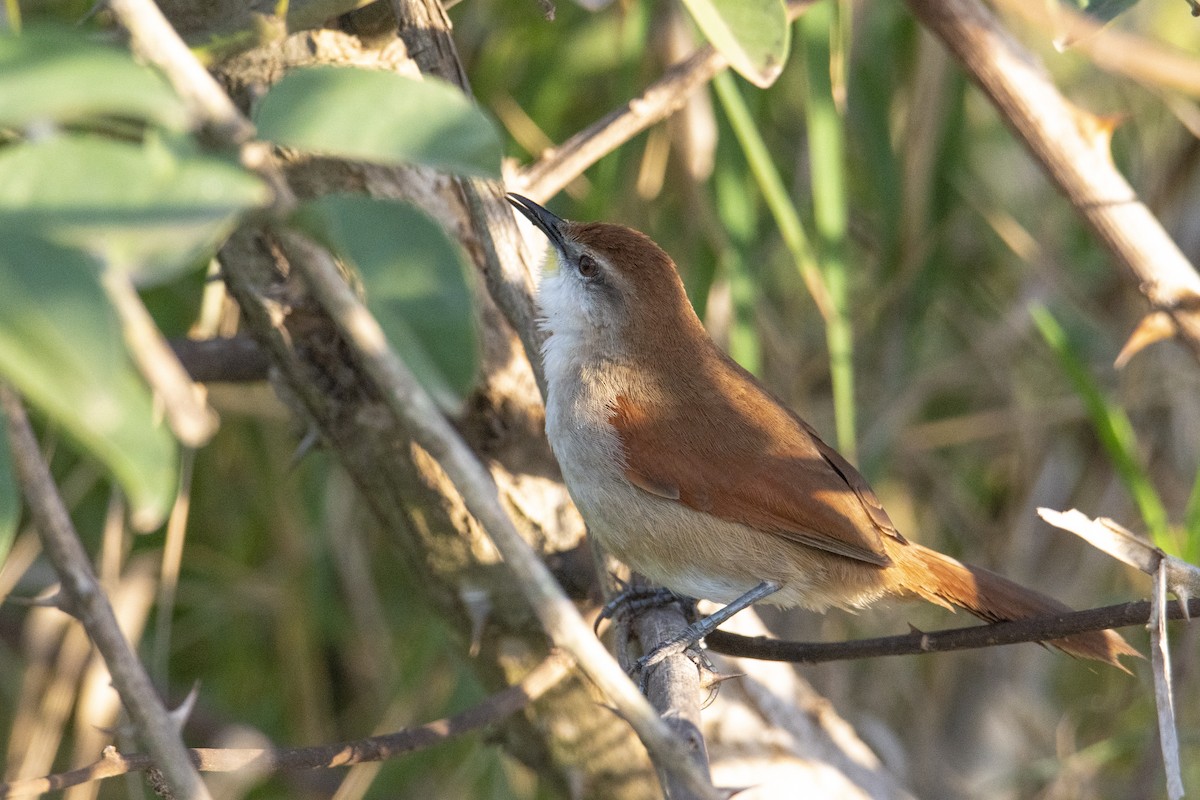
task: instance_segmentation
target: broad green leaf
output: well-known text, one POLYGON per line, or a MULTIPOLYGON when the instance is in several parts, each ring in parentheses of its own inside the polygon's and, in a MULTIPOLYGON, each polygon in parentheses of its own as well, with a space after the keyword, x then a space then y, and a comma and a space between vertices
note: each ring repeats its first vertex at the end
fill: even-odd
POLYGON ((297 214, 296 222, 357 268, 363 282, 368 307, 382 325, 389 341, 426 387, 445 398, 449 390, 464 395, 477 376, 477 340, 468 272, 458 249, 432 220, 411 206, 402 203, 349 195, 331 195, 306 203, 297 214))
POLYGON ((491 120, 458 89, 439 79, 416 80, 389 72, 337 67, 315 67, 294 70, 271 88, 256 109, 254 117, 260 136, 280 144, 340 157, 380 163, 414 163, 461 173, 499 178, 501 143, 491 120))
POLYGON ((4 414, 0 412, 0 568, 5 563, 10 547, 15 536, 20 518, 20 505, 15 476, 12 470, 11 455, 7 432, 7 420, 4 414))
POLYGON ((167 141, 150 135, 144 143, 131 143, 90 135, 76 135, 23 143, 0 150, 0 213, 10 225, 40 230, 52 239, 99 254, 107 264, 132 271, 141 285, 170 279, 215 248, 231 230, 243 210, 266 203, 269 194, 264 184, 238 165, 221 157, 192 151, 186 140, 167 141))
POLYGON ((790 29, 783 0, 683 0, 685 5, 706 37, 719 52, 724 55, 733 69, 753 84, 762 88, 770 86, 780 74, 787 60, 790 44, 790 29))
POLYGON ((161 75, 137 63, 127 51, 99 43, 77 31, 63 28, 31 28, 19 35, 0 35, 0 126, 21 127, 41 121, 74 122, 98 116, 115 116, 149 121, 170 129, 183 130, 189 122, 186 107, 161 75))
POLYGON ((134 522, 141 528, 151 528, 162 522, 172 500, 175 480, 176 446, 165 425, 156 421, 151 395, 127 355, 120 326, 99 281, 97 264, 82 253, 7 226, 0 228, 0 375, 17 388, 32 404, 60 425, 80 446, 106 466, 129 497, 134 522))

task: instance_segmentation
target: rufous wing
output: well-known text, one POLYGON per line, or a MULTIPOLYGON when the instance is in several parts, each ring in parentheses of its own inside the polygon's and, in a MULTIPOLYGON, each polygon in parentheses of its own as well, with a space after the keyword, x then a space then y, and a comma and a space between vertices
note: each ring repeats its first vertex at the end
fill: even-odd
POLYGON ((730 361, 723 373, 676 388, 672 403, 642 401, 623 394, 613 403, 610 418, 623 450, 626 478, 643 490, 701 512, 784 537, 797 543, 882 566, 891 564, 881 537, 903 540, 863 477, 833 449, 823 443, 807 425, 777 401, 730 361))

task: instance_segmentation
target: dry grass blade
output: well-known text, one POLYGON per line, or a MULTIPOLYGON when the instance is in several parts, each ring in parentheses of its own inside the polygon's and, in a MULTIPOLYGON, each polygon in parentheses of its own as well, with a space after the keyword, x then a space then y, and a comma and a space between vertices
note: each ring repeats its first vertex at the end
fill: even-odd
POLYGON ((1180 800, 1184 795, 1179 753, 1179 742, 1176 721, 1168 636, 1166 624, 1167 582, 1167 569, 1164 561, 1155 572, 1154 592, 1150 625, 1151 647, 1151 660, 1153 671, 1160 744, 1165 769, 1168 797, 1172 800, 1180 800))
POLYGON ((1155 577, 1161 570, 1166 576, 1167 590, 1183 601, 1185 609, 1187 600, 1200 595, 1200 568, 1172 556, 1132 533, 1111 519, 1103 518, 1092 519, 1076 509, 1060 512, 1045 508, 1038 508, 1038 515, 1050 524, 1078 535, 1094 547, 1123 562, 1155 577))

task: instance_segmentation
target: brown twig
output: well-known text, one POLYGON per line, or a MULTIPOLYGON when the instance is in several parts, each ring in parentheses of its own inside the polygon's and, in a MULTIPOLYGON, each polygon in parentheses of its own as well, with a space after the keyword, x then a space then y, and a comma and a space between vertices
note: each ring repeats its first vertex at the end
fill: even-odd
MULTIPOLYGON (((1079 633, 1148 624, 1151 606, 1150 601, 1139 601, 1055 615, 1046 615, 1019 620, 931 632, 916 631, 903 635, 842 642, 820 643, 781 641, 717 631, 705 638, 708 646, 718 653, 765 660, 810 663, 964 650, 1027 642, 1043 642, 1079 633)), ((1200 613, 1200 599, 1190 599, 1185 610, 1178 602, 1170 605, 1169 619, 1190 619, 1200 613)))
POLYGON ((202 339, 171 339, 169 344, 174 353, 193 380, 197 382, 250 382, 263 381, 268 378, 270 359, 266 351, 254 338, 242 336, 202 339))
MULTIPOLYGON (((415 727, 347 742, 319 746, 272 749, 232 749, 196 748, 187 751, 196 769, 205 772, 232 772, 252 765, 265 771, 332 768, 386 760, 435 745, 475 730, 499 723, 527 706, 570 674, 572 668, 568 658, 553 653, 531 671, 520 683, 495 693, 474 707, 446 718, 415 727)), ((122 755, 109 746, 98 761, 75 770, 39 778, 0 784, 0 798, 31 796, 152 768, 154 763, 149 756, 142 754, 122 755)))
POLYGON ((156 767, 162 771, 174 793, 181 800, 207 800, 210 795, 191 763, 179 733, 137 656, 120 630, 111 605, 96 578, 32 430, 22 401, 10 387, 0 383, 0 403, 7 418, 14 468, 45 551, 61 582, 60 607, 79 620, 103 657, 115 687, 138 733, 149 749, 156 767))
POLYGON ((1109 128, 1102 121, 1070 104, 1053 84, 1039 60, 1011 36, 980 0, 907 0, 911 10, 923 25, 939 37, 997 108, 1002 116, 1114 257, 1127 268, 1154 309, 1170 315, 1184 343, 1200 358, 1200 275, 1113 164, 1109 148, 1109 128))
POLYGON ((190 447, 200 447, 207 443, 215 433, 219 424, 217 415, 208 405, 200 388, 195 385, 170 349, 163 335, 141 299, 128 271, 111 267, 104 271, 102 282, 108 297, 120 320, 127 347, 141 374, 161 400, 169 426, 181 443, 190 447))
MULTIPOLYGON (((555 195, 597 161, 652 125, 667 118, 684 106, 692 92, 709 82, 717 74, 728 67, 728 60, 710 45, 704 45, 682 62, 672 67, 639 95, 573 136, 559 146, 544 153, 539 159, 520 170, 511 182, 514 189, 538 202, 544 202, 555 195)), ((790 0, 787 5, 788 18, 795 21, 815 0, 790 0)))

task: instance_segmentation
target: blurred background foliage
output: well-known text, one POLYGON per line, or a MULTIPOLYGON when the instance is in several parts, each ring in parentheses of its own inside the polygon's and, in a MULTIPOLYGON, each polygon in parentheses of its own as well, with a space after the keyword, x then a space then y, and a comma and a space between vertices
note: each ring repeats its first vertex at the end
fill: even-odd
MULTIPOLYGON (((832 241, 815 226, 810 87, 802 22, 793 32, 793 52, 777 82, 765 91, 729 76, 719 99, 707 88, 676 120, 653 128, 603 159, 548 205, 568 218, 618 221, 646 231, 680 263, 690 295, 716 338, 830 439, 850 447, 904 533, 1085 608, 1149 594, 1149 581, 1038 521, 1035 507, 1076 508, 1146 533, 1161 525, 1179 552, 1198 553, 1197 466, 1200 462, 1200 369, 1179 345, 1159 343, 1115 371, 1112 362, 1147 307, 1006 129, 994 110, 899 3, 842 3, 831 84, 843 151, 844 240, 832 241), (845 323, 853 338, 853 375, 848 394, 836 392, 825 325, 748 157, 747 137, 730 126, 741 103, 829 280, 829 248, 841 254, 845 323), (1128 422, 1126 435, 1114 446, 1094 399, 1128 422), (1035 306, 1062 331, 1057 347, 1029 311, 1035 306), (1161 520, 1136 496, 1148 487, 1159 500, 1161 520)), ((315 451, 292 464, 300 431, 266 387, 213 386, 211 398, 223 421, 215 440, 185 460, 183 495, 191 502, 176 591, 157 584, 167 536, 128 533, 109 485, 47 430, 54 466, 82 534, 157 680, 175 703, 198 681, 202 691, 186 737, 194 744, 331 742, 437 718, 481 699, 452 635, 407 591, 405 570, 327 454, 315 451)), ((1023 645, 961 654, 824 665, 802 670, 920 797, 1130 798, 1163 794, 1147 666, 1135 664, 1135 678, 1023 645)), ((508 157, 522 165, 624 102, 690 49, 694 34, 671 1, 617 2, 593 12, 564 0, 548 23, 534 0, 468 0, 450 9, 459 49, 478 100, 506 133, 508 157)), ((57 612, 10 603, 0 607, 0 735, 7 777, 43 774, 93 760, 107 693, 94 683, 85 643, 57 612)), ((1080 49, 1055 50, 1051 31, 1008 17, 1014 32, 1045 59, 1062 91, 1082 108, 1121 120, 1113 139, 1114 159, 1194 263, 1200 262, 1200 151, 1196 98, 1101 71, 1080 49)), ((532 775, 477 735, 377 767, 275 777, 251 789, 249 797, 529 798, 553 796, 532 775)), ((905 607, 850 614, 768 616, 780 636, 836 639, 964 624, 937 610, 905 607)), ((1195 632, 1173 628, 1185 784, 1200 792, 1200 709, 1195 632)), ((1183 3, 1145 0, 1112 24, 1196 53, 1200 30, 1183 3)), ((201 313, 202 269, 143 293, 163 331, 181 336, 201 313)), ((22 531, 0 576, 0 594, 31 595, 54 581, 29 531, 22 531)), ((68 795, 139 796, 138 782, 109 781, 68 795)), ((1145 632, 1133 629, 1130 639, 1145 651, 1145 632)), ((50 12, 30 3, 25 20, 50 12)))

